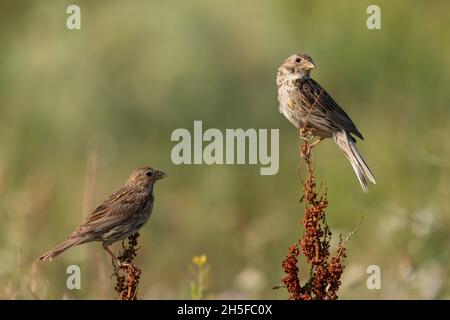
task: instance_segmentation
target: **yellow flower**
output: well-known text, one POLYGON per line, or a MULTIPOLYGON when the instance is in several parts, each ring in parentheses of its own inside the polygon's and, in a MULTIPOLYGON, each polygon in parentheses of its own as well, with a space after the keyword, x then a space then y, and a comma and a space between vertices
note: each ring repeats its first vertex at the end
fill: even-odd
POLYGON ((206 255, 203 254, 199 256, 194 256, 192 261, 194 265, 196 265, 200 267, 204 265, 207 261, 207 259, 206 255))

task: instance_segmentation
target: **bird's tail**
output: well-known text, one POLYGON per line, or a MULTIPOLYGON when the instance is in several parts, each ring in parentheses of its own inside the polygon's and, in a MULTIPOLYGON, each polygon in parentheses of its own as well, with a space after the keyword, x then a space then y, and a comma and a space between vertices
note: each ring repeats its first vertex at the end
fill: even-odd
POLYGON ((54 248, 43 255, 37 260, 42 261, 49 261, 51 262, 53 260, 65 251, 70 248, 79 244, 83 243, 86 239, 83 237, 75 237, 73 238, 69 238, 54 248))
POLYGON ((343 152, 350 162, 357 176, 362 188, 364 192, 368 192, 367 179, 374 184, 376 184, 375 178, 359 152, 357 148, 354 139, 347 132, 342 130, 338 132, 333 135, 334 140, 343 152))

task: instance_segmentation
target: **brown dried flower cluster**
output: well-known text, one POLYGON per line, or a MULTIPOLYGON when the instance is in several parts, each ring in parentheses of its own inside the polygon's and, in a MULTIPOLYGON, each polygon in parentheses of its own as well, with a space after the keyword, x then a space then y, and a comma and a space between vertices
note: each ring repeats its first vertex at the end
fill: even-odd
POLYGON ((319 194, 317 189, 312 162, 310 156, 310 148, 306 139, 301 146, 301 153, 302 157, 305 161, 307 169, 307 176, 306 181, 302 181, 303 187, 303 200, 305 204, 304 216, 301 223, 304 229, 303 235, 297 244, 292 245, 289 249, 289 253, 283 262, 283 268, 286 275, 282 280, 289 293, 289 299, 294 300, 309 300, 314 299, 333 300, 338 298, 337 292, 341 283, 340 279, 344 269, 343 261, 346 257, 346 250, 342 238, 339 244, 336 255, 330 259, 330 242, 332 234, 326 223, 326 214, 325 210, 328 204, 326 191, 319 194), (299 276, 298 258, 301 252, 304 255, 310 268, 310 277, 302 287, 299 276))
POLYGON ((121 264, 117 267, 115 267, 115 271, 113 275, 116 276, 116 283, 115 290, 118 295, 120 300, 137 300, 137 294, 140 275, 141 271, 133 262, 134 258, 136 257, 138 248, 138 244, 137 240, 139 236, 139 233, 136 233, 128 238, 128 243, 129 244, 125 245, 125 241, 122 241, 122 254, 117 258, 121 264))

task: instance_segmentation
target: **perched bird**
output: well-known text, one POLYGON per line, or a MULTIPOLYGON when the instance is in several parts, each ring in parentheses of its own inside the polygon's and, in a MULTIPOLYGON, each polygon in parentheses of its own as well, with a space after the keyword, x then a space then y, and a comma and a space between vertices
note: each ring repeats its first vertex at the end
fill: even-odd
POLYGON ((276 82, 277 82, 279 107, 280 112, 295 126, 299 129, 306 129, 319 139, 311 144, 312 147, 324 139, 332 137, 336 143, 343 152, 350 162, 357 176, 363 191, 368 192, 367 179, 375 184, 375 178, 356 147, 356 141, 352 134, 363 140, 363 136, 358 130, 353 122, 347 114, 323 88, 315 81, 310 76, 310 71, 316 67, 311 57, 305 54, 294 54, 285 60, 278 70, 276 82))
POLYGON ((105 250, 109 253, 114 260, 118 260, 108 247, 115 242, 126 238, 134 234, 147 222, 151 214, 153 208, 154 202, 153 188, 156 181, 166 177, 165 173, 148 167, 144 167, 133 171, 122 188, 112 195, 92 212, 69 236, 66 240, 39 258, 39 260, 46 260, 51 261, 57 257, 66 250, 74 246, 94 241, 101 241, 105 250))

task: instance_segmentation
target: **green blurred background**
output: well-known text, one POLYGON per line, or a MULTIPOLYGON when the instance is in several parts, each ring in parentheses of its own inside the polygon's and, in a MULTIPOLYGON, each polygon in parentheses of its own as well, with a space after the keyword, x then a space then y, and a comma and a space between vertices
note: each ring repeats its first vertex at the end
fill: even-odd
POLYGON ((366 299, 408 298, 433 299, 450 298, 450 230, 450 93, 450 3, 446 1, 376 1, 382 12, 382 30, 366 29, 366 7, 374 1, 170 1, 76 1, 82 11, 82 30, 66 30, 66 7, 75 1, 40 1, 1 1, 0 13, 0 299, 114 298, 110 261, 98 242, 71 249, 53 263, 35 263, 36 258, 65 238, 96 205, 121 186, 133 168, 149 164, 168 173, 169 177, 156 186, 156 206, 149 224, 141 231, 138 265, 143 268, 139 296, 150 299, 189 298, 190 266, 193 255, 205 253, 211 267, 207 298, 288 298, 285 289, 272 290, 284 275, 281 266, 289 245, 297 241, 301 233, 298 222, 302 214, 296 168, 298 162, 297 131, 278 112, 275 81, 277 68, 286 57, 297 51, 309 53, 319 67, 312 74, 345 108, 366 138, 358 145, 379 183, 364 195, 349 164, 330 139, 315 151, 318 177, 329 187, 328 221, 336 238, 353 230, 364 217, 361 227, 348 243, 348 257, 339 296, 343 299, 361 298, 366 299), (172 165, 170 133, 177 128, 192 128, 194 120, 202 120, 205 128, 280 128, 280 170, 276 176, 260 176, 258 166, 172 165), (66 289, 66 266, 76 264, 82 268, 82 290, 66 289), (382 273, 382 290, 366 289, 366 267, 378 264, 382 273))

